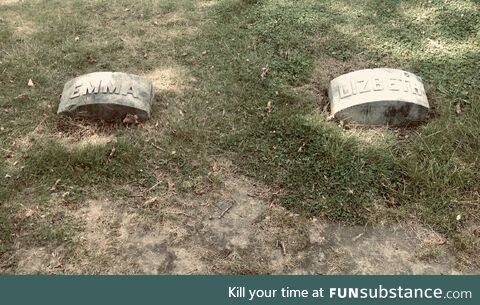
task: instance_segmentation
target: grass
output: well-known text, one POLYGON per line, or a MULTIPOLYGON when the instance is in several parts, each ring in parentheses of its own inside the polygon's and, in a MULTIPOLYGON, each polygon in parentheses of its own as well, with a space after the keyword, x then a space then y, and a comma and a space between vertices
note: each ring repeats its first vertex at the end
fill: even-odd
MULTIPOLYGON (((459 252, 461 266, 480 268, 480 262, 474 254, 480 247, 468 229, 479 224, 480 78, 478 71, 480 56, 480 8, 475 2, 463 0, 404 1, 309 1, 268 0, 260 1, 83 1, 81 6, 71 1, 41 1, 0 5, 0 148, 5 155, 0 161, 0 255, 11 256, 15 240, 26 240, 30 244, 54 243, 71 238, 78 225, 67 217, 62 218, 62 228, 54 232, 43 219, 34 219, 34 225, 25 224, 15 203, 23 197, 33 206, 49 200, 51 186, 60 178, 62 190, 81 204, 100 190, 114 193, 112 186, 136 185, 146 188, 153 186, 159 171, 168 175, 176 182, 178 192, 188 194, 211 179, 209 166, 213 158, 231 159, 242 174, 281 190, 281 204, 307 217, 320 216, 342 223, 361 224, 414 219, 448 237, 452 249, 459 252), (326 120, 327 113, 322 112, 329 79, 359 68, 385 66, 408 70, 422 77, 435 111, 434 118, 418 128, 406 130, 384 129, 368 130, 352 126, 348 130, 326 120), (158 92, 152 119, 142 128, 103 125, 60 119, 54 114, 63 85, 71 77, 99 70, 114 70, 144 75, 154 80, 158 92), (105 141, 91 142, 93 134, 99 134, 105 141), (270 72, 263 80, 260 73, 265 66, 270 72), (35 82, 35 88, 26 86, 30 78, 35 82)), ((44 206, 52 219, 59 208, 44 206)))

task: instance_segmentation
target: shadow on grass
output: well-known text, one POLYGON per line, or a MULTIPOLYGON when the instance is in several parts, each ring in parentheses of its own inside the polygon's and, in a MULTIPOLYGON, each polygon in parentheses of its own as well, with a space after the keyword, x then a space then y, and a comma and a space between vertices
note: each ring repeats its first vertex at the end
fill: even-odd
MULTIPOLYGON (((476 53, 463 52, 461 56, 435 56, 422 49, 431 34, 449 40, 452 34, 446 27, 438 26, 450 13, 452 20, 460 21, 458 11, 448 10, 436 3, 399 1, 366 1, 366 5, 340 1, 333 5, 308 1, 301 4, 284 1, 281 5, 268 1, 249 6, 238 1, 226 1, 213 9, 215 25, 205 29, 193 44, 212 53, 200 62, 182 58, 207 88, 222 90, 219 98, 213 98, 220 111, 211 113, 213 134, 212 142, 219 142, 222 150, 232 151, 237 154, 237 162, 245 173, 284 189, 283 202, 290 208, 311 215, 324 215, 332 219, 355 223, 364 223, 376 215, 376 209, 385 209, 394 215, 416 213, 426 223, 445 233, 459 231, 454 219, 459 210, 471 216, 473 211, 453 202, 470 197, 477 189, 471 179, 478 178, 478 164, 474 154, 478 141, 471 131, 479 127, 474 118, 478 117, 478 109, 470 106, 475 97, 470 93, 462 95, 461 90, 472 92, 478 77, 475 68, 476 53), (389 65, 410 70, 423 77, 438 102, 441 116, 435 121, 417 130, 406 143, 401 142, 386 148, 371 147, 364 150, 362 143, 346 137, 343 130, 329 123, 321 123, 314 127, 305 122, 305 116, 317 112, 316 103, 307 97, 297 95, 288 88, 307 82, 317 57, 330 56, 342 61, 364 55, 378 66, 389 65), (425 6, 442 11, 423 29, 404 11, 407 6, 420 12, 425 6), (457 119, 450 96, 464 96, 465 118, 457 119), (267 66, 270 72, 266 80, 260 80, 260 69, 267 66), (440 207, 444 214, 441 218, 430 215, 440 207), (454 158, 460 158, 465 166, 454 165, 454 158), (344 29, 359 27, 358 31, 350 33, 344 29), (274 109, 267 109, 269 100, 274 109), (421 59, 416 58, 416 54, 423 54, 421 59)), ((470 10, 467 27, 461 36, 464 40, 476 33, 469 28, 479 26, 472 22, 478 14, 470 10)), ((196 128, 190 125, 181 128, 196 128)))

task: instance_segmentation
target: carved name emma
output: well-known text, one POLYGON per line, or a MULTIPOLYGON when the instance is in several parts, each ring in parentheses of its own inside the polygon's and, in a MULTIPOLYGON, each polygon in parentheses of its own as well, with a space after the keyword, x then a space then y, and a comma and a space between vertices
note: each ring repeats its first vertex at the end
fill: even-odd
POLYGON ((77 83, 74 85, 72 94, 70 96, 70 100, 81 96, 101 93, 102 94, 120 94, 125 96, 130 95, 135 98, 139 98, 139 93, 135 86, 130 83, 116 83, 109 80, 101 80, 93 82, 91 81, 81 83, 77 83))
POLYGON ((337 87, 339 94, 340 99, 346 98, 350 96, 364 93, 387 90, 392 91, 398 91, 409 92, 415 95, 421 96, 425 94, 420 83, 416 80, 406 75, 406 78, 386 78, 375 77, 368 79, 350 79, 350 81, 344 81, 341 85, 337 87))

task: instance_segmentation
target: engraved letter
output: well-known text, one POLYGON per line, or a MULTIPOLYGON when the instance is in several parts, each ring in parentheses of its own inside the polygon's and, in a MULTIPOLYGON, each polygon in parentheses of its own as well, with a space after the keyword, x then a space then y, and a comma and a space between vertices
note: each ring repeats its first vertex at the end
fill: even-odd
POLYGON ((82 85, 80 82, 79 84, 75 84, 74 86, 74 90, 71 96, 70 95, 70 99, 73 99, 80 96, 80 89, 82 86, 82 85))
POLYGON ((422 94, 421 89, 420 91, 419 84, 416 82, 414 82, 412 90, 413 94, 415 94, 421 96, 422 94))
POLYGON ((358 92, 355 80, 351 79, 350 81, 352 89, 353 95, 359 94, 358 93, 358 92))
POLYGON ((405 84, 404 90, 405 92, 409 92, 410 90, 410 81, 408 80, 404 80, 405 84))
POLYGON ((400 91, 400 87, 401 79, 390 78, 388 85, 390 91, 400 91))
POLYGON ((383 84, 380 78, 374 78, 374 83, 373 90, 376 91, 380 91, 384 89, 383 84))
POLYGON ((93 85, 90 81, 89 84, 89 86, 85 86, 83 89, 83 95, 93 94, 97 94, 99 92, 101 85, 101 81, 99 81, 98 84, 98 86, 93 85))
POLYGON ((128 84, 127 86, 122 86, 122 95, 127 96, 129 94, 131 94, 134 98, 138 98, 138 95, 136 93, 132 84, 128 84))
POLYGON ((112 94, 119 94, 120 92, 119 88, 111 82, 108 82, 102 86, 102 93, 107 94, 111 93, 112 94))
POLYGON ((339 88, 340 98, 342 99, 348 97, 352 95, 352 89, 349 83, 346 85, 348 86, 342 85, 337 88, 339 88))
POLYGON ((359 93, 365 93, 371 91, 371 89, 369 87, 369 80, 361 80, 357 81, 357 83, 360 87, 359 93), (363 87, 362 85, 363 83, 363 87))

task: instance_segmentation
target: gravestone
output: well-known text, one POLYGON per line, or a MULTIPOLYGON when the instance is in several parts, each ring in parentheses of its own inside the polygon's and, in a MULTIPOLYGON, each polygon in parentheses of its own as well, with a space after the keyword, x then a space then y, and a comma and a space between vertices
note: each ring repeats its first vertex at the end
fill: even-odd
POLYGON ((143 121, 149 118, 154 95, 153 86, 151 82, 139 76, 118 72, 93 72, 95 73, 86 74, 70 80, 65 84, 57 113, 59 114, 112 121, 122 120, 128 115, 137 117, 139 121, 143 121))
POLYGON ((397 126, 410 124, 425 120, 428 115, 429 105, 422 80, 417 76, 411 73, 396 69, 379 68, 361 70, 342 75, 330 81, 329 94, 332 115, 339 120, 369 125, 386 125, 397 126))

